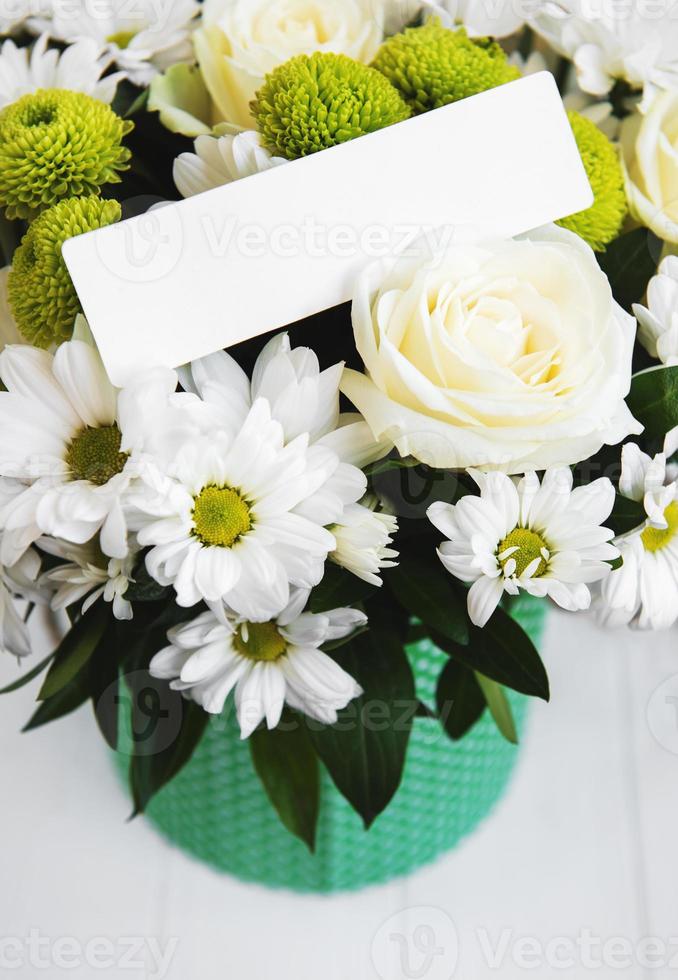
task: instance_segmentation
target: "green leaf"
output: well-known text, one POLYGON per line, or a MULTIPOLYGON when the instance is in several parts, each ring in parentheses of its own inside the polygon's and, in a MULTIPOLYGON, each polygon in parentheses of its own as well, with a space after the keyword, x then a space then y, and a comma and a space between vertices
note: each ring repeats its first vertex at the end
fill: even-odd
POLYGON ((117 86, 116 93, 111 106, 114 112, 119 116, 124 118, 128 118, 138 112, 145 108, 149 95, 148 89, 141 89, 124 78, 117 86))
POLYGON ((434 633, 432 637, 437 645, 467 667, 519 692, 548 701, 550 697, 548 677, 538 652, 527 634, 504 610, 498 608, 483 629, 473 627, 469 644, 464 646, 452 642, 440 634, 434 633))
POLYGON ((419 461, 412 457, 398 457, 387 457, 368 465, 365 469, 365 475, 370 479, 374 477, 395 471, 413 468, 420 465, 419 461))
POLYGON ((321 613, 329 610, 351 606, 366 600, 376 592, 377 588, 365 582, 346 570, 330 562, 326 562, 324 577, 321 582, 311 593, 309 604, 310 611, 314 613, 321 613))
POLYGON ((439 676, 436 695, 438 712, 445 731, 454 740, 460 740, 473 728, 485 711, 486 703, 473 672, 454 659, 450 659, 439 676))
POLYGON ((645 426, 645 437, 663 441, 665 434, 678 424, 678 366, 652 368, 635 375, 632 380, 631 391, 626 401, 634 417, 645 426))
POLYGON ((363 819, 368 828, 390 802, 401 782, 412 724, 418 708, 411 668, 401 641, 395 632, 373 628, 333 655, 333 659, 361 685, 364 693, 339 713, 337 724, 328 727, 306 718, 306 724, 317 752, 337 787, 363 819))
POLYGON ((613 510, 609 518, 605 521, 605 525, 614 530, 616 536, 635 529, 644 524, 647 516, 642 502, 631 500, 617 493, 613 510))
POLYGON ((387 584, 400 604, 428 627, 459 644, 467 644, 469 640, 469 623, 465 602, 455 587, 451 577, 437 561, 408 553, 407 560, 386 574, 387 584))
POLYGON ((90 693, 94 714, 101 733, 108 744, 113 750, 117 750, 118 738, 119 706, 120 702, 119 659, 121 651, 117 629, 113 626, 104 635, 89 663, 88 667, 90 678, 90 693))
POLYGON ((47 657, 31 670, 6 687, 0 690, 0 695, 12 693, 20 689, 29 683, 41 673, 53 659, 55 654, 52 651, 47 657))
POLYGON ((630 313, 633 304, 641 301, 645 295, 650 278, 655 274, 657 266, 656 260, 658 239, 644 228, 639 228, 619 237, 607 247, 606 251, 597 255, 598 262, 608 278, 616 301, 630 313))
POLYGON ((476 673, 476 678, 491 714, 499 731, 507 741, 513 744, 518 744, 518 736, 510 703, 503 687, 484 675, 476 673))
POLYGON ((73 712, 86 702, 90 696, 90 678, 88 670, 82 669, 79 673, 47 700, 42 702, 22 731, 26 732, 34 730, 44 725, 60 719, 73 712))
POLYGON ((320 802, 320 787, 318 759, 307 730, 296 715, 286 711, 278 728, 272 731, 262 726, 250 736, 250 750, 254 766, 268 795, 282 822, 289 831, 306 843, 310 850, 314 851, 320 802))
POLYGON ((132 103, 125 111, 125 118, 130 118, 146 109, 149 97, 150 91, 149 89, 143 89, 132 103))
POLYGON ((66 635, 55 653, 53 661, 37 699, 44 701, 52 697, 72 681, 91 657, 111 620, 111 609, 108 603, 99 600, 80 618, 66 635))
POLYGON ((184 700, 178 692, 171 691, 166 683, 156 681, 149 675, 145 682, 138 681, 133 691, 132 708, 132 735, 134 750, 130 763, 130 785, 134 802, 133 817, 144 812, 155 795, 176 776, 190 760, 202 737, 209 721, 209 715, 198 704, 184 700), (157 697, 149 707, 149 695, 155 690, 157 697))

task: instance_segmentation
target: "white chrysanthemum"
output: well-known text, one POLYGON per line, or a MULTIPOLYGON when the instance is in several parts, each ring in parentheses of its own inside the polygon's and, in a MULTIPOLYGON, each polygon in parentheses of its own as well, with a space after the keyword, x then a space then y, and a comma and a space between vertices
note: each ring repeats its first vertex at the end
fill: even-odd
POLYGON ((480 489, 480 496, 466 495, 455 505, 436 502, 428 510, 429 519, 448 539, 437 553, 450 574, 471 585, 468 597, 469 617, 478 626, 485 626, 504 594, 517 595, 521 589, 536 597, 550 596, 561 607, 571 611, 589 608, 591 596, 587 583, 598 581, 611 571, 610 562, 618 557, 619 551, 609 543, 615 534, 601 525, 612 510, 615 495, 613 486, 607 478, 601 478, 586 486, 572 489, 572 474, 569 468, 552 468, 547 470, 541 483, 535 473, 528 473, 518 483, 502 473, 470 472, 480 489))
POLYGON ((201 398, 215 424, 241 422, 256 399, 265 398, 270 404, 272 417, 282 425, 286 443, 306 432, 311 444, 318 443, 333 450, 345 464, 355 467, 363 467, 387 454, 393 448, 390 440, 376 441, 362 417, 356 413, 340 414, 339 386, 344 366, 341 362, 321 372, 317 356, 310 348, 300 347, 292 349, 288 334, 283 332, 277 335, 264 347, 255 364, 251 381, 234 359, 222 351, 194 362, 191 366, 180 370, 180 379, 185 389, 201 398))
POLYGON ((336 547, 330 556, 331 560, 372 585, 381 586, 382 582, 379 574, 382 569, 396 566, 399 553, 390 547, 394 536, 398 529, 397 519, 390 515, 374 511, 369 507, 362 504, 355 504, 347 507, 340 523, 333 525, 331 529, 336 541, 336 547))
POLYGON ((622 451, 622 473, 619 486, 620 493, 630 499, 643 503, 647 517, 645 524, 614 541, 624 559, 622 567, 614 571, 602 585, 597 607, 598 617, 603 624, 612 627, 630 625, 637 628, 656 630, 670 628, 678 618, 678 483, 667 467, 667 459, 678 450, 678 427, 667 434, 663 451, 652 459, 633 444, 626 444, 622 451))
POLYGON ((660 264, 657 275, 650 280, 647 293, 647 307, 639 304, 634 305, 633 310, 639 324, 638 338, 651 356, 657 358, 667 366, 678 366, 678 256, 668 256, 660 264))
POLYGON ((35 43, 31 49, 27 47, 20 48, 11 40, 6 40, 0 49, 0 108, 13 103, 24 95, 42 89, 65 89, 85 93, 105 103, 111 103, 123 73, 110 74, 104 78, 101 77, 114 59, 93 39, 83 39, 69 46, 62 52, 54 48, 47 49, 48 35, 44 33, 35 43))
MULTIPOLYGON (((24 550, 42 535, 52 535, 73 543, 86 543, 99 532, 102 550, 110 557, 125 558, 128 552, 126 519, 123 510, 123 499, 143 463, 141 434, 144 421, 136 412, 136 405, 128 412, 108 378, 97 351, 80 339, 62 344, 55 356, 28 346, 8 346, 0 355, 0 375, 8 391, 0 393, 0 475, 22 481, 26 488, 1 508, 0 523, 5 533, 0 548, 0 560, 12 566, 24 550)), ((155 390, 165 397, 177 380, 173 372, 157 372, 144 379, 148 398, 155 390)))
POLYGON ((332 451, 320 446, 309 447, 306 433, 286 444, 281 425, 272 419, 268 401, 258 398, 241 423, 225 420, 222 426, 178 446, 173 461, 163 467, 154 462, 146 465, 143 489, 133 496, 139 545, 152 548, 146 559, 149 572, 161 585, 174 585, 179 606, 191 607, 201 600, 225 602, 239 614, 251 619, 270 618, 288 603, 290 586, 313 587, 321 580, 327 555, 335 546, 318 492, 336 471, 340 461, 332 451))
POLYGON ((37 21, 39 27, 58 40, 69 42, 89 38, 106 47, 115 62, 136 85, 147 85, 157 72, 177 63, 192 60, 191 30, 200 7, 194 0, 171 0, 159 3, 155 0, 100 0, 96 3, 83 3, 76 5, 53 0, 52 18, 37 21))
POLYGON ((55 0, 10 0, 0 6, 0 34, 8 34, 21 28, 32 28, 34 18, 48 16, 51 12, 51 8, 55 0))
POLYGON ((223 351, 196 362, 181 374, 184 388, 201 398, 206 409, 214 414, 208 417, 213 425, 236 424, 243 421, 254 400, 265 398, 270 406, 271 416, 282 426, 285 444, 306 434, 312 447, 331 451, 337 462, 326 481, 304 505, 303 514, 330 528, 337 541, 331 558, 368 580, 381 585, 377 572, 397 555, 386 547, 397 526, 393 518, 373 514, 359 504, 367 481, 359 468, 383 456, 391 447, 391 443, 376 443, 366 423, 356 414, 339 415, 339 386, 343 370, 341 363, 321 372, 316 354, 308 348, 291 348, 288 335, 283 332, 268 343, 257 360, 251 382, 236 362, 223 351))
POLYGON ((41 563, 39 556, 35 550, 30 547, 11 568, 0 567, 0 649, 20 659, 31 654, 31 643, 28 625, 17 604, 17 600, 27 600, 31 602, 45 602, 45 596, 38 583, 38 579, 41 563))
POLYGON ((302 613, 309 593, 302 590, 294 594, 286 608, 276 617, 266 622, 249 622, 233 615, 223 616, 207 611, 192 622, 172 629, 168 635, 170 645, 155 656, 150 665, 151 676, 171 681, 171 687, 201 705, 208 713, 220 713, 229 694, 233 689, 242 738, 248 738, 265 718, 269 730, 277 727, 285 704, 325 724, 337 722, 337 712, 362 693, 358 683, 319 648, 325 643, 346 637, 367 622, 365 614, 353 609, 337 609, 321 614, 302 613))
POLYGON ((283 158, 274 156, 263 146, 261 136, 257 131, 236 131, 217 136, 200 135, 195 141, 195 153, 183 153, 174 162, 174 181, 180 193, 186 198, 270 169, 288 162, 283 158))
POLYGON ((678 2, 671 0, 660 10, 649 13, 641 3, 612 0, 594 7, 586 0, 558 0, 558 3, 543 3, 530 23, 556 50, 574 62, 580 87, 583 91, 600 96, 609 92, 617 79, 624 79, 638 88, 644 88, 647 99, 659 88, 668 89, 678 87, 678 17, 678 2))
POLYGON ((497 38, 507 37, 517 32, 525 22, 522 5, 508 0, 499 3, 480 0, 438 0, 424 4, 424 9, 429 11, 434 15, 439 16, 442 9, 447 15, 451 26, 462 24, 471 38, 489 36, 497 38))
POLYGON ((136 563, 138 552, 132 548, 125 559, 107 559, 94 541, 84 545, 75 545, 49 538, 42 538, 39 543, 41 550, 66 561, 42 575, 42 582, 53 590, 50 606, 55 611, 64 610, 84 599, 80 612, 84 613, 100 598, 112 604, 114 617, 119 620, 131 620, 133 616, 132 604, 125 598, 131 580, 132 572, 136 563))

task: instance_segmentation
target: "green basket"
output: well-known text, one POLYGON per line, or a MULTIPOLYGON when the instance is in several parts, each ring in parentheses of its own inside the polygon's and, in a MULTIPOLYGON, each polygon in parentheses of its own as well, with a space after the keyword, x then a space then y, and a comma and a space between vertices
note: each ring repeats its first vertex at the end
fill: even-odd
MULTIPOLYGON (((518 750, 501 737, 487 711, 462 742, 452 743, 435 720, 419 718, 414 721, 403 781, 391 804, 368 831, 323 771, 321 790, 321 806, 316 852, 312 854, 280 824, 252 766, 248 745, 242 741, 232 714, 213 720, 191 762, 152 802, 146 816, 175 845, 218 870, 247 881, 304 892, 325 893, 356 889, 405 875, 452 849, 482 821, 501 797, 517 760, 518 750)), ((437 678, 447 657, 426 639, 408 648, 421 701, 434 703, 437 678)), ((516 603, 512 612, 536 643, 540 640, 546 604, 527 598, 516 603)), ((518 730, 523 728, 527 699, 510 693, 518 730)), ((126 773, 128 758, 122 751, 117 756, 126 773)))

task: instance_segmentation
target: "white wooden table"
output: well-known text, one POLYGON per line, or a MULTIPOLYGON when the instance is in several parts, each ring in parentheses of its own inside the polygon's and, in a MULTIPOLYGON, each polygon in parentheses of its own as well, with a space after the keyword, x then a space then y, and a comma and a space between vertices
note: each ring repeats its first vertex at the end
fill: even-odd
MULTIPOLYGON (((678 658, 676 631, 651 636, 598 630, 587 617, 552 614, 544 649, 554 694, 551 706, 535 704, 517 774, 503 803, 482 828, 457 851, 406 880, 352 895, 318 898, 269 891, 220 876, 167 846, 144 821, 125 822, 130 809, 87 708, 58 724, 27 735, 18 734, 31 711, 36 686, 4 698, 0 718, 0 974, 25 978, 169 977, 173 980, 402 980, 562 978, 660 978, 678 977, 678 658)), ((14 664, 6 657, 0 665, 0 685, 15 676, 14 664)))

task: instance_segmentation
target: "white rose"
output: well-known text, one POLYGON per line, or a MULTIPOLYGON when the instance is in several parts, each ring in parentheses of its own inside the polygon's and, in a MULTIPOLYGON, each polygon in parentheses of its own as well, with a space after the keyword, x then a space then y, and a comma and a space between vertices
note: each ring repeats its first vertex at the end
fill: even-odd
POLYGON ((368 269, 360 281, 353 304, 353 322, 357 346, 369 375, 346 370, 341 388, 363 415, 377 438, 390 438, 403 456, 409 455, 438 468, 488 467, 515 473, 578 462, 642 429, 623 402, 630 386, 635 321, 614 302, 608 282, 589 247, 576 235, 553 225, 515 240, 479 245, 456 245, 434 260, 400 259, 387 271, 382 263, 368 269))
POLYGON ((678 243, 678 91, 656 94, 645 114, 636 113, 623 122, 621 133, 622 157, 626 181, 626 190, 632 214, 661 238, 672 243, 678 243))
POLYGON ((249 106, 267 73, 296 55, 320 51, 344 54, 365 63, 372 61, 384 36, 384 23, 387 0, 252 0, 205 0, 202 26, 194 35, 195 49, 205 82, 223 120, 248 128, 255 126, 249 106))

